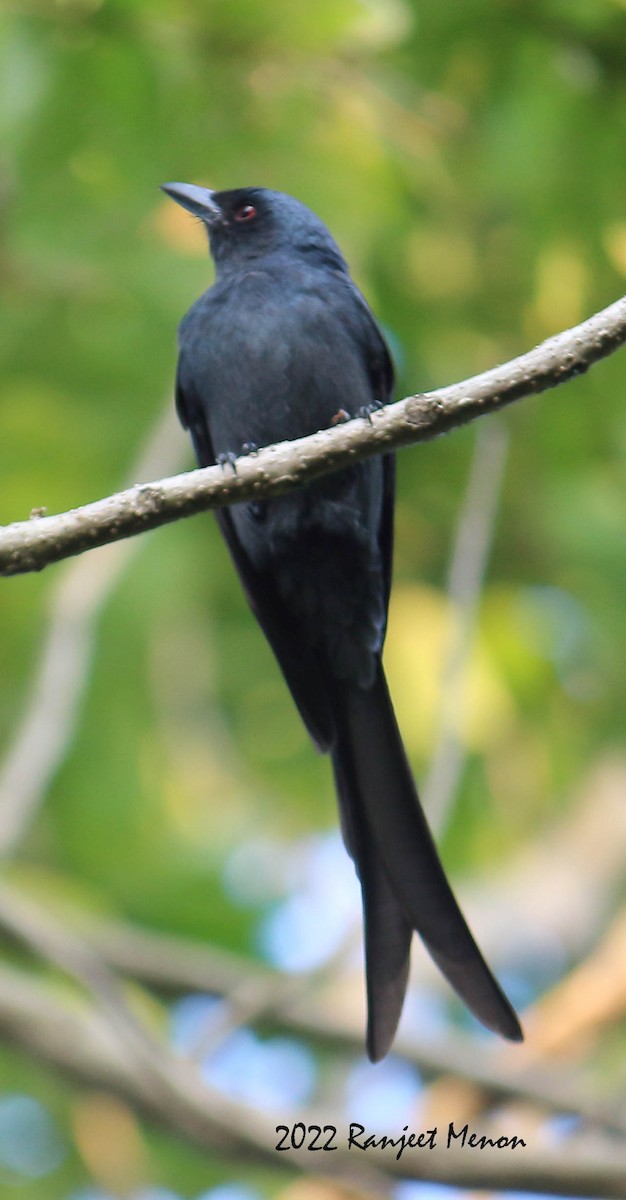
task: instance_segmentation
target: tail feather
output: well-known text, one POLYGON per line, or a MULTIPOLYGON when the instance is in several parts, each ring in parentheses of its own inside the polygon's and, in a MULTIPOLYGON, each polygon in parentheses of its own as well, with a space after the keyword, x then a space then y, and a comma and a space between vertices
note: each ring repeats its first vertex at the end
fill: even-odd
POLYGON ((368 1018, 367 1023, 366 1045, 368 1056, 372 1062, 379 1062, 390 1050, 402 1012, 409 974, 412 927, 403 914, 389 884, 382 865, 374 862, 369 869, 364 887, 364 921, 368 1018))
POLYGON ((345 843, 355 863, 362 890, 368 1016, 366 1042, 368 1056, 373 1063, 385 1057, 391 1047, 402 1011, 409 973, 412 926, 406 919, 392 889, 359 805, 359 796, 351 755, 344 743, 342 754, 332 755, 345 843))
POLYGON ((386 1053, 400 1015, 408 970, 408 943, 411 928, 418 932, 437 965, 464 1003, 484 1025, 508 1039, 518 1041, 523 1037, 517 1016, 483 958, 466 923, 447 880, 422 809, 401 740, 381 665, 371 688, 342 685, 336 711, 337 739, 333 755, 347 843, 362 883, 366 932, 368 995, 373 1048, 386 1053))

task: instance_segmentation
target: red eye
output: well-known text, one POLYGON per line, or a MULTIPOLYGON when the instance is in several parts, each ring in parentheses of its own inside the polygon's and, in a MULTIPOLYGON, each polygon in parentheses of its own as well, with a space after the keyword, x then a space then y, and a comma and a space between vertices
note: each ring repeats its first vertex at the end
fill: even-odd
POLYGON ((257 210, 253 204, 244 204, 237 209, 234 214, 234 219, 239 222, 246 222, 254 219, 257 214, 257 210))

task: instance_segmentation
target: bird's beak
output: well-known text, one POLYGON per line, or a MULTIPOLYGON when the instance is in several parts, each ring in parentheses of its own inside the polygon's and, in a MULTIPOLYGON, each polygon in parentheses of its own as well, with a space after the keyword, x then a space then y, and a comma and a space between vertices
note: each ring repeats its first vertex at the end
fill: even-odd
POLYGON ((175 201, 194 215, 200 218, 208 224, 213 224, 224 218, 221 210, 213 199, 214 191, 196 185, 176 182, 161 185, 161 189, 175 201))

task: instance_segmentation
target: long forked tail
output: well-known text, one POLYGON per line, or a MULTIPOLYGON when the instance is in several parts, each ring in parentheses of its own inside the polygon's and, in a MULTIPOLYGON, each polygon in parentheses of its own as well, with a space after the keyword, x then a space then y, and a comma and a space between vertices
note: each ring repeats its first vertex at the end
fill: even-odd
POLYGON ((486 1027, 510 1040, 521 1041, 523 1036, 517 1016, 479 951, 447 880, 422 809, 402 743, 381 664, 371 688, 342 684, 336 702, 337 738, 333 758, 345 840, 357 868, 363 895, 368 1005, 368 1053, 373 1062, 385 1056, 390 1046, 401 1014, 408 973, 411 930, 417 931, 438 967, 465 1004, 486 1027))

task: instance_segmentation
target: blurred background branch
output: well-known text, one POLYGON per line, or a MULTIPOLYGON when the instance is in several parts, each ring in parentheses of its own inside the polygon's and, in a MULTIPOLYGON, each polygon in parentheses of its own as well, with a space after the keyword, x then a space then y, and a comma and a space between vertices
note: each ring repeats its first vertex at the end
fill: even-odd
POLYGON ((462 505, 449 574, 448 595, 452 610, 452 628, 442 670, 440 708, 434 752, 424 790, 426 808, 432 828, 440 835, 447 824, 460 782, 466 753, 462 733, 465 710, 469 660, 476 631, 479 605, 484 584, 506 459, 508 438, 506 430, 496 422, 478 426, 466 494, 462 505))
MULTIPOLYGON (((20 841, 44 799, 51 780, 68 750, 77 724, 92 659, 98 619, 122 572, 140 545, 130 543, 111 547, 98 556, 69 565, 57 583, 51 598, 48 628, 29 703, 0 766, 0 858, 16 852, 20 841)), ((142 480, 175 468, 180 462, 182 448, 175 435, 175 418, 169 403, 140 451, 131 473, 131 479, 142 480)))
MULTIPOLYGON (((197 1146, 235 1157, 241 1162, 260 1161, 288 1171, 295 1169, 348 1185, 351 1192, 368 1195, 386 1195, 394 1177, 482 1188, 509 1188, 535 1193, 620 1197, 623 1183, 623 1157, 613 1151, 609 1143, 597 1141, 595 1154, 581 1152, 576 1158, 553 1152, 540 1154, 521 1150, 513 1161, 496 1150, 483 1150, 473 1156, 456 1148, 419 1155, 406 1151, 399 1161, 394 1150, 368 1149, 360 1163, 354 1164, 355 1150, 346 1153, 348 1126, 332 1112, 323 1114, 323 1124, 336 1119, 338 1153, 328 1160, 314 1159, 306 1150, 280 1158, 275 1151, 277 1137, 275 1124, 255 1112, 198 1088, 185 1076, 186 1085, 173 1098, 152 1086, 145 1086, 133 1060, 128 1058, 126 1042, 106 1019, 83 1005, 69 1004, 13 968, 0 968, 0 1030, 12 1040, 84 1086, 110 1089, 137 1110, 197 1146)), ((173 1078, 181 1074, 180 1064, 170 1063, 162 1050, 155 1059, 160 1069, 170 1071, 173 1078)), ((307 1126, 321 1119, 315 1111, 298 1115, 307 1126)), ((440 1147, 447 1137, 447 1126, 440 1130, 440 1147)))

